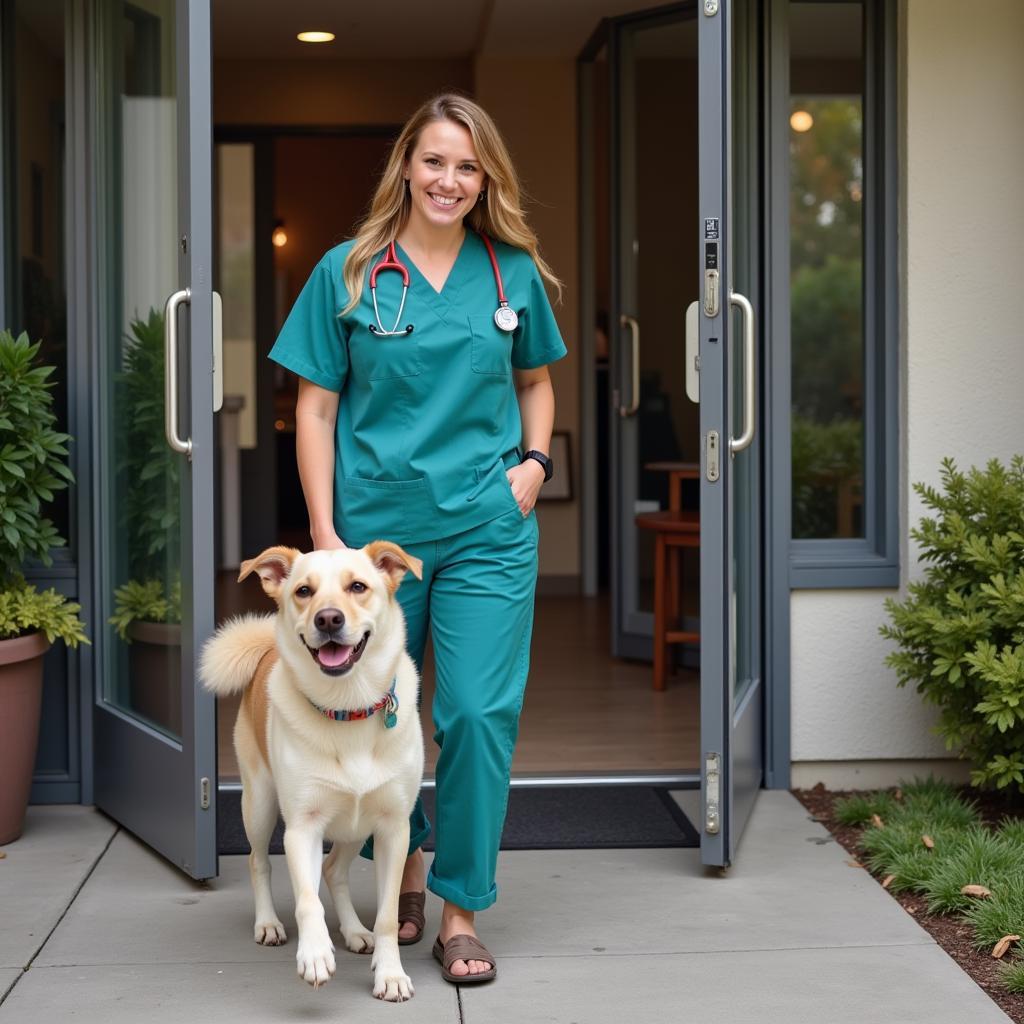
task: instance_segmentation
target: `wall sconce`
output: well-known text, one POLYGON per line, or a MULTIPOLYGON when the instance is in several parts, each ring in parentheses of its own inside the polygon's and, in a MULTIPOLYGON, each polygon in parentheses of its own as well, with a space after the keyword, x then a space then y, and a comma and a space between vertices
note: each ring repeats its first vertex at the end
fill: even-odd
POLYGON ((275 247, 280 248, 284 247, 288 241, 288 236, 285 230, 283 220, 276 220, 272 235, 272 242, 275 247))
POLYGON ((791 127, 794 131, 802 133, 808 131, 813 127, 814 121, 813 117, 810 112, 803 110, 796 110, 791 116, 790 121, 791 127))

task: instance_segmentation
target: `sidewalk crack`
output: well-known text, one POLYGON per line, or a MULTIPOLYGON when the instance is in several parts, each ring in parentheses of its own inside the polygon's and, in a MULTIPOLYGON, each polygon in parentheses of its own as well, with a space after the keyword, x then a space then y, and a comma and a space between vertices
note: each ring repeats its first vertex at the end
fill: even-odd
POLYGON ((0 1007, 6 1001, 22 978, 26 975, 53 934, 63 921, 71 907, 105 855, 116 836, 122 831, 121 827, 117 826, 72 894, 67 904, 52 927, 43 938, 36 949, 13 982, 0 997, 0 1007))

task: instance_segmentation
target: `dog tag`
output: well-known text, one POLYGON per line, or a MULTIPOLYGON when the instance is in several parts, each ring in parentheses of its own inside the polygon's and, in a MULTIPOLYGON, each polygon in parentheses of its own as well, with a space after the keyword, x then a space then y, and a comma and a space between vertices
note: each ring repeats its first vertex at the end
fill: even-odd
POLYGON ((394 728, 397 723, 397 714, 393 711, 389 710, 385 715, 384 720, 385 728, 394 728))

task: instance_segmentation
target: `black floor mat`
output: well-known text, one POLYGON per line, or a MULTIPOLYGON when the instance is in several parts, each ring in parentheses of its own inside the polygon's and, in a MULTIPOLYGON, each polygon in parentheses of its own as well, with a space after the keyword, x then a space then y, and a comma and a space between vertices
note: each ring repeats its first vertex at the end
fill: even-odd
MULTIPOLYGON (((699 847, 699 835, 664 787, 615 785, 611 786, 574 786, 514 787, 511 791, 501 847, 506 850, 699 847)), ((242 824, 239 791, 220 792, 218 806, 218 853, 223 854, 248 854, 249 847, 242 824)), ((427 816, 433 820, 434 789, 423 789, 422 797, 427 816)), ((283 824, 279 822, 271 843, 271 853, 282 853, 283 824)), ((423 849, 434 849, 429 839, 423 849)))

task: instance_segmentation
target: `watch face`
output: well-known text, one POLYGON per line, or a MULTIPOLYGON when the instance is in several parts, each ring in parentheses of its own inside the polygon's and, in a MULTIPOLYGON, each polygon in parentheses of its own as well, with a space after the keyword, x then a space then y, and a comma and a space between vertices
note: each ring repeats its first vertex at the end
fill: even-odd
POLYGON ((518 317, 515 311, 507 305, 500 305, 494 315, 495 322, 499 329, 508 332, 514 331, 518 325, 518 317))

